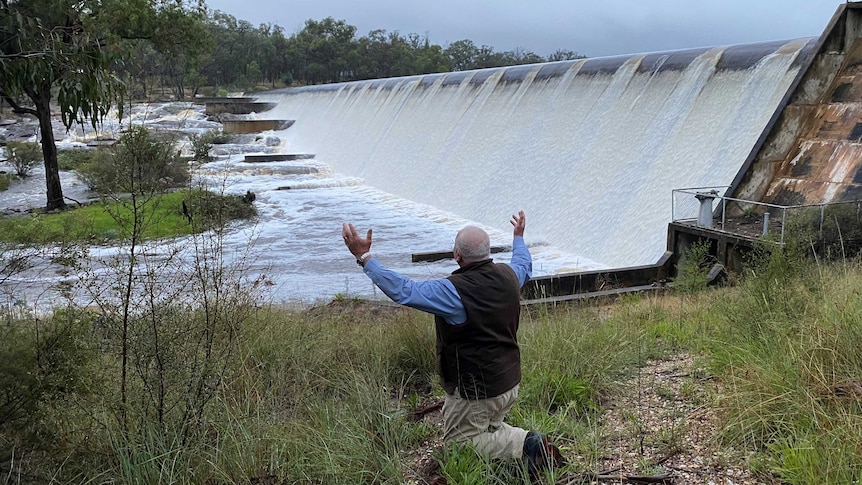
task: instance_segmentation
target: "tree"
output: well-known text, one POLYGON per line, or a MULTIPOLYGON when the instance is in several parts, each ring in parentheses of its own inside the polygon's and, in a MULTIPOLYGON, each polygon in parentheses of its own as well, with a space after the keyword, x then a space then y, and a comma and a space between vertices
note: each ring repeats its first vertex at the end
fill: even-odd
POLYGON ((223 85, 234 86, 246 89, 265 79, 274 82, 283 77, 287 71, 289 42, 284 36, 281 27, 264 24, 256 28, 250 23, 219 11, 214 11, 206 25, 209 37, 213 40, 212 47, 200 71, 212 85, 223 85))
POLYGON ((343 20, 336 20, 331 17, 318 21, 310 19, 306 21, 304 28, 294 37, 296 43, 295 51, 298 56, 299 65, 302 76, 308 83, 320 83, 345 81, 353 78, 354 68, 351 61, 355 59, 356 44, 354 38, 356 31, 356 27, 348 24, 343 20))
POLYGON ((82 124, 89 120, 95 128, 123 92, 122 84, 110 71, 111 55, 105 50, 101 41, 91 32, 92 20, 105 2, 81 0, 0 0, 0 95, 12 108, 14 113, 34 115, 39 121, 43 157, 46 174, 47 210, 64 208, 65 203, 60 182, 56 148, 51 121, 52 88, 57 90, 57 99, 63 122, 67 129, 77 122, 82 124), (31 104, 26 106, 20 100, 25 96, 31 104))
MULTIPOLYGON (((172 66, 181 63, 183 71, 176 70, 175 76, 184 79, 189 67, 193 67, 199 51, 206 44, 201 40, 200 17, 205 8, 203 0, 0 0, 0 97, 10 105, 15 113, 35 116, 39 121, 42 149, 46 175, 47 210, 62 209, 65 204, 59 177, 56 146, 51 123, 51 102, 55 94, 64 126, 68 129, 74 124, 90 123, 96 129, 112 107, 116 105, 122 117, 122 99, 126 87, 114 73, 115 63, 121 61, 124 48, 130 46, 122 40, 159 40, 155 47, 172 66), (176 47, 183 43, 187 45, 183 50, 176 47)), ((178 95, 183 95, 181 86, 178 95)))
POLYGON ((474 69, 476 65, 476 61, 479 51, 475 44, 469 38, 452 42, 444 51, 449 58, 451 63, 451 67, 453 71, 461 71, 474 69))
POLYGON ((415 51, 413 69, 411 74, 424 74, 444 72, 449 72, 451 69, 451 61, 440 45, 432 44, 427 34, 422 38, 418 34, 410 33, 407 38, 413 50, 415 51))
POLYGON ((547 62, 553 62, 571 60, 581 59, 587 57, 578 53, 570 50, 558 49, 547 57, 547 62))
POLYGON ((154 25, 150 39, 156 50, 162 55, 163 65, 163 74, 167 79, 177 100, 185 99, 185 86, 196 76, 197 70, 203 62, 205 55, 212 50, 212 42, 206 27, 206 20, 205 11, 201 8, 195 7, 187 8, 181 4, 167 4, 155 11, 154 25))
POLYGON ((384 29, 372 30, 367 36, 358 39, 358 50, 359 60, 356 72, 358 79, 379 78, 401 76, 410 74, 410 58, 412 53, 406 40, 397 32, 387 33, 384 29))

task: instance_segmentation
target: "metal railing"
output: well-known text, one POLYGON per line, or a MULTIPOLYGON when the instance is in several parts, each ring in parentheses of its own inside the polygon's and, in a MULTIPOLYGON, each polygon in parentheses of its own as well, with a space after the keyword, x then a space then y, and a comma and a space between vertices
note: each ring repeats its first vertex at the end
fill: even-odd
POLYGON ((676 189, 672 191, 672 221, 748 237, 762 239, 784 245, 788 231, 803 232, 820 240, 836 234, 840 239, 843 223, 847 227, 846 220, 855 220, 856 226, 850 229, 862 230, 862 200, 814 204, 791 205, 787 206, 734 198, 721 195, 729 186, 712 186, 676 189))

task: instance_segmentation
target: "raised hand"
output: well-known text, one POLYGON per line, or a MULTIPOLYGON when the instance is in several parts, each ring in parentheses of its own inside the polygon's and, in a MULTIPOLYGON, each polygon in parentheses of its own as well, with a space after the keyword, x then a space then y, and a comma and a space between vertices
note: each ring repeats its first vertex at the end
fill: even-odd
POLYGON ((514 237, 519 237, 517 236, 523 237, 526 222, 525 217, 524 211, 519 211, 517 215, 513 215, 510 222, 514 227, 514 237))
POLYGON ((356 229, 353 224, 343 223, 342 232, 344 243, 353 255, 358 258, 368 252, 369 252, 372 244, 372 229, 369 229, 365 238, 360 237, 356 229))

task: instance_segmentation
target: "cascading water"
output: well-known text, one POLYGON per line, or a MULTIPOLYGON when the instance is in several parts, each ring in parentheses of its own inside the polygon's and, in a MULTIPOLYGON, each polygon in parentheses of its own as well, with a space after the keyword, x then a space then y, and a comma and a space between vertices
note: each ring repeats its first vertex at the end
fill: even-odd
POLYGON ((502 230, 506 215, 522 208, 528 215, 530 236, 610 267, 655 263, 665 249, 666 226, 671 217, 671 190, 680 187, 729 185, 813 49, 815 38, 788 41, 575 61, 338 84, 274 91, 260 97, 279 104, 266 117, 296 119, 295 126, 280 134, 292 149, 314 153, 341 174, 364 178, 367 184, 407 199, 439 208, 502 230))

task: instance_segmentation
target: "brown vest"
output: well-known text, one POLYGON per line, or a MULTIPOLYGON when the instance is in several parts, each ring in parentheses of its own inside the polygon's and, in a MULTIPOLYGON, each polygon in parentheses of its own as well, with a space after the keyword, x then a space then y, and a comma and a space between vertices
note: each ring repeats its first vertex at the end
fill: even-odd
POLYGON ((460 325, 452 325, 435 316, 437 340, 438 369, 443 388, 452 395, 457 387, 462 398, 481 399, 495 397, 511 389, 521 381, 520 354, 517 339, 520 310, 520 285, 514 270, 506 264, 496 264, 489 259, 468 265, 457 270, 448 278, 457 290, 466 311, 467 321, 460 325))

